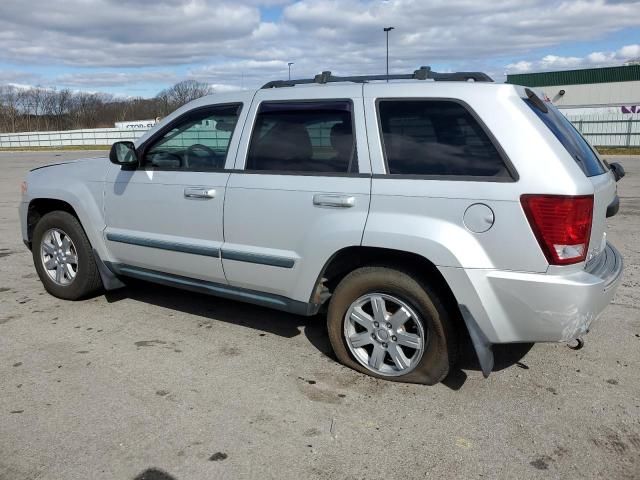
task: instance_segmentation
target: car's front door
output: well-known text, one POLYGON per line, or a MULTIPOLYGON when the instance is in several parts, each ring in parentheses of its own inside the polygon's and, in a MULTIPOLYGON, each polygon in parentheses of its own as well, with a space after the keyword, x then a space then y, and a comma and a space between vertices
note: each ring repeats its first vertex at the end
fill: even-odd
POLYGON ((235 104, 211 105, 192 109, 174 119, 138 148, 140 167, 133 171, 114 166, 109 173, 105 189, 105 211, 106 227, 104 236, 112 257, 121 272, 153 275, 158 272, 226 284, 219 251, 223 241, 223 209, 226 184, 229 176, 227 161, 233 162, 238 143, 240 119, 242 104, 235 104))
POLYGON ((224 226, 225 240, 222 251, 222 259, 227 279, 232 286, 264 291, 307 303, 313 286, 325 262, 339 249, 360 244, 369 207, 370 185, 370 165, 365 132, 361 85, 343 86, 336 97, 336 89, 275 89, 258 91, 253 102, 239 149, 236 170, 230 177, 225 202, 224 226))

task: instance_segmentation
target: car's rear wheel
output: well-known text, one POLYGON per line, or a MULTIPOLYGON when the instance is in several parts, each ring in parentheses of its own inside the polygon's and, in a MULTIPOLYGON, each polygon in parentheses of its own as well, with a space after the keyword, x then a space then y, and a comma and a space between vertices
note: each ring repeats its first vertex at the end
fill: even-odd
POLYGON ((36 225, 33 232, 32 253, 35 267, 41 281, 48 292, 56 297, 72 300, 80 299, 98 291, 102 284, 89 241, 77 218, 65 211, 54 211, 43 216, 36 225))
POLYGON ((434 384, 440 381, 448 374, 450 366, 455 360, 456 340, 449 315, 439 298, 429 286, 404 272, 386 267, 365 267, 353 271, 342 280, 334 292, 329 307, 327 320, 330 339, 335 353, 343 364, 369 375, 390 380, 415 383, 434 384))

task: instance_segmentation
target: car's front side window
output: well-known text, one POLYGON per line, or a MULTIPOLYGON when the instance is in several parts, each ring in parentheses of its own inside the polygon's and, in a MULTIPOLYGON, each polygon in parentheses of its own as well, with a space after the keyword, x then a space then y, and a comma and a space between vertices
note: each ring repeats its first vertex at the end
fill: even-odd
POLYGON ((228 148, 238 117, 241 106, 236 104, 200 109, 188 113, 181 117, 158 139, 145 151, 144 162, 146 167, 161 169, 190 169, 203 170, 224 168, 228 148))
POLYGON ((288 173, 346 173, 357 172, 357 160, 351 102, 344 100, 330 100, 326 101, 282 102, 266 102, 260 105, 250 143, 246 169, 252 171, 266 171, 288 173))
POLYGON ((388 174, 394 175, 410 175, 452 177, 476 177, 506 179, 512 178, 501 155, 481 125, 466 107, 458 102, 450 100, 397 100, 379 100, 378 105, 379 119, 388 174))

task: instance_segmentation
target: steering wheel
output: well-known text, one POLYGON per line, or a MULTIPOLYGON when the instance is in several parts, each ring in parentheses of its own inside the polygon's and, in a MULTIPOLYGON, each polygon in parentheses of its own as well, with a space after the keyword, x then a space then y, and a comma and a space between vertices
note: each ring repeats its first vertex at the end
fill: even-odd
POLYGON ((185 153, 184 159, 185 167, 190 167, 191 160, 195 160, 205 158, 208 160, 213 160, 214 165, 213 163, 212 167, 220 167, 217 165, 218 161, 218 154, 211 148, 205 145, 201 144, 193 144, 188 147, 185 153), (198 155, 198 151, 204 153, 204 155, 198 155))

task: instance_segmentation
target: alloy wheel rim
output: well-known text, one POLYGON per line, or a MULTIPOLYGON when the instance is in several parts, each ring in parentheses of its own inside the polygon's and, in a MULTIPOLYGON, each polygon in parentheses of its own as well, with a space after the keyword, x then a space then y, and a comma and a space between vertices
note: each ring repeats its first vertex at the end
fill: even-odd
POLYGON ((72 283, 76 277, 78 268, 78 257, 76 248, 72 240, 64 231, 57 228, 53 228, 46 231, 43 236, 40 249, 42 264, 49 278, 58 285, 66 286, 72 283))
POLYGON ((381 376, 400 376, 411 372, 420 362, 427 342, 426 333, 420 318, 412 307, 400 298, 388 294, 378 293, 369 293, 355 300, 346 312, 344 320, 344 336, 347 344, 355 359, 367 369, 381 376))

